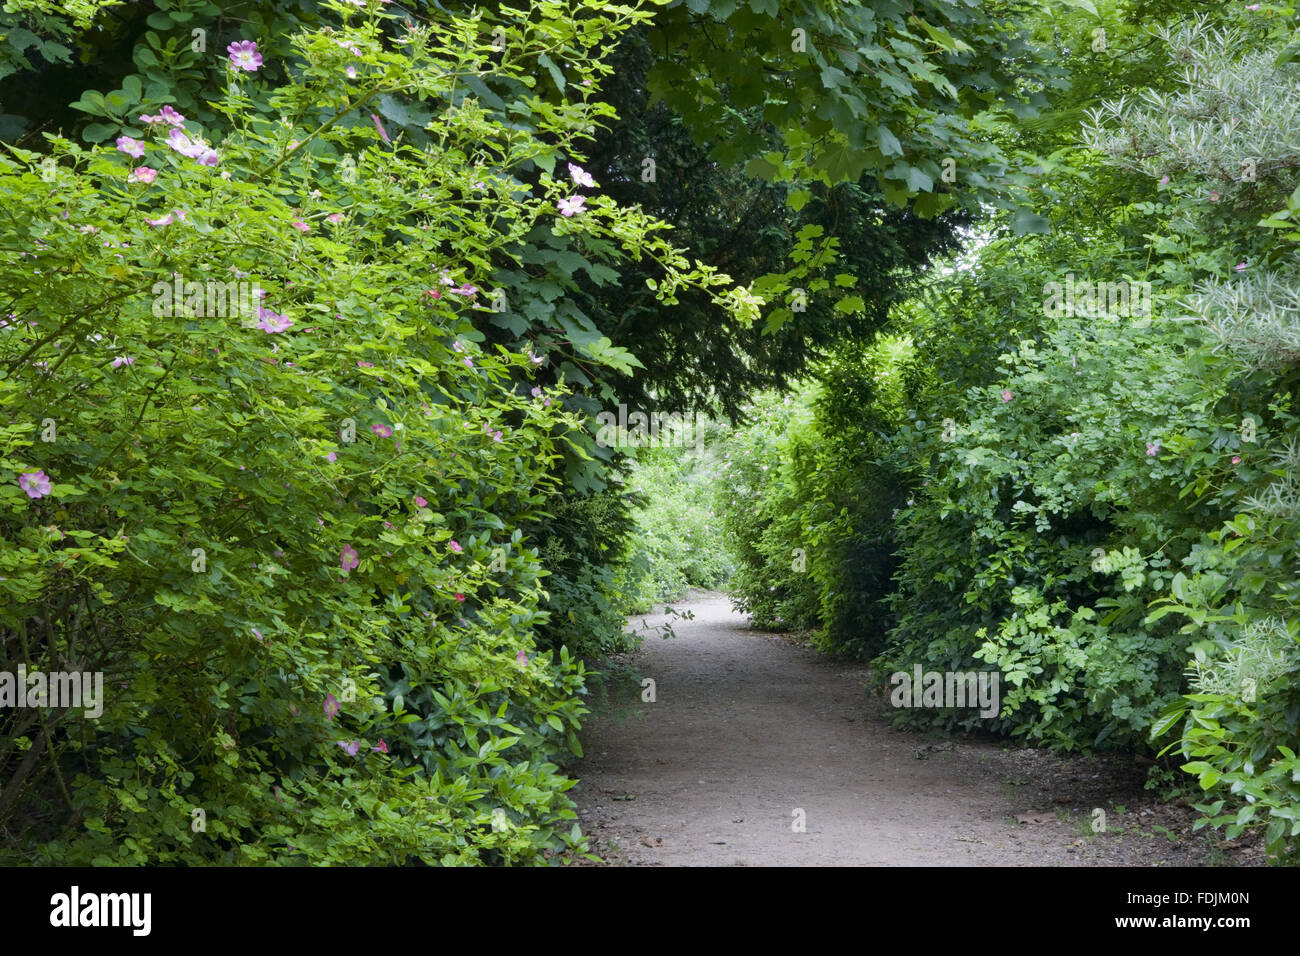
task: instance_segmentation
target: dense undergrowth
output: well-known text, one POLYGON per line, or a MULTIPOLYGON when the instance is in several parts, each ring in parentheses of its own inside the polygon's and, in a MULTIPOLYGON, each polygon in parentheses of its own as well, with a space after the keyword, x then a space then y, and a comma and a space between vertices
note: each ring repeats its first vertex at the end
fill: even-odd
POLYGON ((813 626, 823 647, 869 659, 883 689, 895 673, 990 671, 1001 677, 1000 710, 992 719, 954 706, 900 708, 899 721, 948 728, 981 728, 1065 750, 1169 751, 1200 785, 1204 818, 1231 837, 1258 828, 1275 859, 1293 860, 1300 828, 1298 560, 1296 270, 1295 122, 1279 103, 1298 75, 1283 28, 1265 19, 1231 13, 1228 24, 1186 23, 1155 31, 1156 62, 1169 67, 1154 90, 1096 108, 1043 171, 1039 213, 1052 224, 1050 235, 1012 238, 993 230, 894 309, 891 322, 870 346, 846 345, 825 361, 805 391, 757 406, 758 421, 738 434, 740 487, 725 522, 738 560, 735 597, 760 625, 813 626))

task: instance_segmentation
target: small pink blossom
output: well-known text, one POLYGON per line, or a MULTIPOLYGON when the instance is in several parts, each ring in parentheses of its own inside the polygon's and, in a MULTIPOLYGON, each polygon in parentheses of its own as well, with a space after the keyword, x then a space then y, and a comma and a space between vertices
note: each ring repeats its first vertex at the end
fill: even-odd
POLYGON ((146 185, 151 184, 156 177, 158 171, 146 166, 141 166, 132 170, 129 178, 146 185))
POLYGON ((43 497, 51 493, 52 486, 51 479, 42 469, 34 472, 24 473, 18 479, 19 486, 32 499, 43 497))
POLYGON ((464 602, 466 598, 464 594, 460 593, 455 593, 452 597, 459 602, 464 602))
POLYGON ((428 506, 428 501, 420 495, 416 495, 414 498, 414 502, 417 507, 423 508, 428 506))
POLYGON ((545 358, 536 354, 529 350, 528 356, 531 363, 540 366, 545 362, 545 358))
POLYGON ((384 128, 378 115, 373 113, 372 112, 371 118, 381 137, 386 143, 392 144, 384 128))
POLYGON ((467 367, 472 368, 474 367, 472 358, 467 357, 462 361, 467 367))
POLYGON ((298 219, 294 219, 292 222, 292 226, 304 234, 310 232, 310 226, 298 219))
POLYGON ((562 198, 558 204, 558 210, 564 217, 571 217, 584 210, 585 197, 580 196, 562 198))
POLYGON ((371 748, 372 751, 387 754, 389 753, 389 749, 384 739, 381 737, 378 745, 371 748))
POLYGON ((342 221, 344 214, 336 212, 337 213, 333 213, 326 217, 329 222, 336 224, 342 221))
POLYGON ((577 186, 591 187, 595 187, 595 183, 590 174, 582 168, 572 163, 568 163, 568 170, 572 179, 577 186))
POLYGON ((149 124, 165 123, 175 127, 180 127, 185 120, 184 116, 180 114, 169 105, 164 105, 160 110, 159 114, 155 115, 142 114, 138 117, 140 121, 149 124))
POLYGON ((335 743, 350 756, 356 756, 360 747, 360 742, 355 740, 349 742, 340 740, 335 743))
POLYGON ((201 139, 191 140, 181 129, 177 128, 170 131, 168 138, 168 143, 175 151, 204 165, 215 166, 219 159, 217 152, 201 139))
POLYGON ((1232 456, 1231 462, 1233 465, 1237 465, 1241 463, 1242 460, 1240 456, 1232 456))
POLYGON ((1159 184, 1162 186, 1167 185, 1171 178, 1167 175, 1165 175, 1160 179, 1159 184))
POLYGON ((1001 394, 1002 401, 1005 403, 1012 401, 1013 397, 1013 393, 1009 390, 1003 390, 1001 394))
POLYGON ((326 456, 328 461, 332 463, 337 462, 337 454, 331 450, 326 456))
POLYGON ((356 67, 352 65, 348 65, 346 69, 346 75, 351 79, 355 79, 357 75, 356 67))
POLYGON ((146 218, 144 221, 151 226, 166 226, 176 222, 184 221, 186 214, 183 210, 175 209, 169 213, 158 219, 151 220, 146 218))
POLYGON ((392 435, 392 430, 389 426, 382 424, 376 424, 371 426, 371 431, 381 437, 388 437, 392 435))
POLYGON ((284 332, 293 325, 292 320, 284 316, 259 306, 257 314, 259 319, 256 328, 272 334, 284 332))
POLYGON ((123 152, 133 158, 141 158, 145 153, 145 144, 141 141, 133 139, 124 135, 118 137, 115 142, 118 150, 123 152))
POLYGON ((135 357, 119 356, 113 360, 112 367, 117 368, 119 367, 132 365, 135 361, 135 357))
POLYGON ((449 546, 450 550, 454 552, 459 553, 463 552, 463 548, 458 542, 453 539, 449 542, 449 546))
POLYGON ((347 571, 355 569, 359 566, 359 561, 358 552, 350 545, 345 545, 341 551, 340 556, 340 562, 342 570, 347 571))
POLYGON ((1211 191, 1208 198, 1210 202, 1216 202, 1220 199, 1220 195, 1218 191, 1211 191))
POLYGON ((340 712, 340 705, 338 701, 332 693, 327 693, 323 706, 324 713, 329 721, 340 712))
POLYGON ((1243 261, 1239 263, 1234 267, 1236 272, 1241 273, 1247 269, 1247 262, 1243 261))
POLYGON ((526 653, 522 648, 517 652, 516 659, 521 666, 527 666, 529 659, 526 653))
POLYGON ((1146 442, 1146 456, 1156 456, 1160 451, 1160 447, 1159 442, 1146 442))
POLYGON ((230 62, 237 68, 249 72, 256 72, 263 63, 263 57, 257 50, 257 44, 253 41, 245 41, 241 42, 232 42, 227 48, 230 62))

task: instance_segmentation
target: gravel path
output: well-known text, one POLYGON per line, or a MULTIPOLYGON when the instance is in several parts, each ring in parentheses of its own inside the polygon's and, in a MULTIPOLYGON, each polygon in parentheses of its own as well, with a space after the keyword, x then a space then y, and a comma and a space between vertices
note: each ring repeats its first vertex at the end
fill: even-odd
MULTIPOLYGON (((611 705, 583 729, 585 758, 569 769, 582 780, 573 792, 595 851, 611 863, 646 865, 1178 865, 1254 863, 1251 848, 1213 849, 1204 834, 1189 834, 1195 811, 1166 803, 1141 787, 1146 772, 1130 758, 1057 757, 990 739, 948 738, 895 730, 888 726, 889 701, 865 692, 866 668, 831 659, 784 637, 751 630, 723 595, 710 594, 684 605, 696 618, 674 623, 675 637, 665 640, 652 632, 630 662, 643 678, 654 679, 655 701, 643 702, 640 686, 611 693, 611 705), (1107 813, 1107 832, 1091 832, 1096 807, 1107 813)), ((663 614, 634 618, 636 629, 664 623, 663 614)))

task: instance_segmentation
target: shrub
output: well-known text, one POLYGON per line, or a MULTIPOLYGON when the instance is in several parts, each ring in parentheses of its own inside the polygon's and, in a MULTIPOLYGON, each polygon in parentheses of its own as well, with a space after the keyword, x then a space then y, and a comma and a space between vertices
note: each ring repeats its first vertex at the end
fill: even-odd
POLYGON ((713 590, 727 586, 733 569, 723 546, 723 518, 716 508, 714 490, 721 464, 716 452, 725 432, 699 424, 702 442, 696 449, 639 448, 627 474, 628 487, 637 502, 635 545, 619 574, 628 613, 645 612, 656 603, 680 599, 690 588, 713 590))
MULTIPOLYGON (((35 670, 104 672, 106 700, 97 720, 68 709, 17 708, 4 716, 0 803, 6 859, 80 864, 536 862, 581 842, 558 758, 577 747, 584 670, 566 650, 539 654, 533 634, 546 620, 537 542, 524 536, 558 490, 559 463, 583 424, 529 381, 541 355, 484 346, 476 322, 492 260, 535 229, 589 240, 603 257, 652 250, 669 270, 664 286, 727 281, 696 272, 651 233, 655 223, 591 194, 582 214, 556 215, 576 186, 545 174, 588 117, 588 105, 563 103, 540 111, 533 131, 494 120, 456 85, 477 68, 480 23, 467 17, 402 30, 398 19, 374 12, 292 37, 293 78, 279 88, 260 87, 231 63, 225 94, 210 104, 229 133, 168 113, 126 122, 116 147, 83 148, 53 136, 48 157, 15 148, 0 163, 0 190, 11 239, 0 259, 5 321, 0 333, 0 633, 4 658, 35 670), (392 109, 427 110, 437 141, 422 151, 408 147, 365 104, 378 96, 392 109), (267 294, 234 307, 226 281, 254 284, 267 294)), ((591 34, 620 27, 601 6, 581 3, 543 10, 501 69, 519 80, 542 58, 568 56, 576 81, 595 75, 591 34)))

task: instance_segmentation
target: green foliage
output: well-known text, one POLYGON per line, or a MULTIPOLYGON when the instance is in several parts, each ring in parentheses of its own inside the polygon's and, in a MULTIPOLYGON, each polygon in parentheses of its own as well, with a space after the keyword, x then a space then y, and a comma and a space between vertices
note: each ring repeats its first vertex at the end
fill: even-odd
MULTIPOLYGON (((1157 739, 1181 726, 1180 738, 1172 745, 1207 793, 1206 820, 1233 838, 1250 829, 1261 829, 1270 855, 1294 862, 1300 826, 1300 771, 1293 751, 1300 709, 1294 674, 1300 666, 1300 569, 1294 545, 1300 530, 1300 426, 1295 410, 1299 353, 1294 326, 1294 300, 1300 268, 1287 222, 1291 215, 1296 132, 1292 113, 1282 105, 1295 81, 1294 34, 1285 23, 1238 14, 1235 22, 1219 30, 1204 21, 1157 33, 1170 61, 1185 64, 1178 88, 1165 95, 1147 95, 1139 104, 1109 103, 1095 115, 1088 138, 1114 162, 1169 176, 1174 241, 1159 237, 1169 251, 1180 252, 1179 236, 1198 236, 1203 269, 1184 305, 1227 361, 1240 422, 1235 472, 1221 490, 1230 511, 1210 525, 1147 620, 1178 619, 1192 647, 1189 695, 1171 704, 1151 735, 1157 739)), ((1214 492, 1204 473, 1182 490, 1193 501, 1214 492)))
POLYGON ((879 650, 892 618, 881 600, 889 594, 894 567, 892 519, 908 497, 911 482, 891 459, 885 438, 901 422, 915 357, 907 340, 885 340, 868 348, 845 346, 818 367, 820 385, 785 400, 758 404, 755 423, 736 437, 732 456, 742 491, 726 513, 729 540, 739 563, 734 588, 739 603, 760 625, 817 628, 816 640, 823 649, 866 657, 879 650), (735 501, 758 499, 736 508, 735 501))
MULTIPOLYGON (((185 143, 130 111, 118 151, 50 137, 48 157, 12 147, 0 167, 11 244, 1 257, 0 424, 0 631, 4 658, 34 670, 103 672, 103 715, 31 706, 4 712, 0 817, 8 820, 6 859, 83 864, 210 863, 244 864, 539 862, 582 844, 558 761, 578 747, 585 670, 566 648, 539 654, 535 635, 547 620, 539 542, 529 534, 558 493, 566 459, 583 458, 583 422, 563 405, 563 384, 530 387, 538 365, 528 349, 487 344, 479 327, 493 262, 528 235, 565 235, 612 262, 626 252, 657 255, 675 286, 726 283, 655 237, 657 224, 596 194, 582 215, 556 216, 573 185, 526 171, 558 157, 591 113, 581 101, 537 110, 531 128, 504 123, 461 94, 488 36, 478 19, 445 17, 434 30, 374 11, 276 42, 296 58, 293 78, 277 85, 229 68, 224 93, 209 102, 214 125, 184 120, 185 143), (372 109, 428 118, 429 144, 414 149, 372 109), (229 280, 259 286, 265 299, 222 286, 229 280)), ((539 57, 565 58, 575 80, 596 75, 595 38, 643 15, 633 9, 584 3, 540 9, 501 73, 526 86, 539 57)))
POLYGON ((700 422, 700 442, 694 449, 666 448, 638 448, 628 474, 628 487, 637 502, 635 544, 620 572, 620 586, 628 613, 646 612, 657 603, 678 600, 691 588, 713 590, 725 587, 732 576, 731 562, 723 547, 722 514, 715 509, 714 490, 719 480, 722 463, 716 455, 717 435, 700 422))
MULTIPOLYGON (((1207 503, 1189 512, 1178 503, 1181 487, 1204 471, 1228 472, 1232 422, 1217 419, 1212 410, 1219 394, 1214 374, 1197 377, 1181 360, 1179 326, 1134 324, 1127 318, 1083 317, 1060 320, 1040 344, 1025 342, 1009 356, 1004 380, 967 391, 963 420, 950 420, 946 439, 937 408, 898 434, 928 466, 915 505, 901 514, 902 563, 893 602, 900 619, 887 651, 876 663, 881 674, 912 669, 965 671, 993 665, 1002 675, 1002 710, 995 728, 1067 748, 1140 745, 1159 710, 1180 688, 1188 641, 1167 624, 1144 624, 1147 603, 1167 590, 1173 572, 1214 514, 1207 503)), ((905 711, 913 719, 930 719, 924 711, 905 711)))
POLYGON ((635 526, 626 501, 613 489, 594 494, 576 495, 570 492, 558 496, 549 503, 546 517, 535 532, 542 542, 540 556, 548 572, 545 608, 550 612, 548 620, 538 628, 538 641, 544 646, 558 649, 565 646, 576 658, 597 659, 635 647, 635 638, 625 630, 625 615, 617 569, 625 558, 635 526))
POLYGON ((729 589, 736 609, 749 614, 754 627, 781 630, 806 629, 816 623, 816 591, 799 553, 803 530, 798 508, 795 448, 805 440, 811 426, 810 390, 806 388, 784 396, 763 394, 745 412, 753 424, 736 431, 728 444, 717 490, 717 507, 724 515, 725 544, 737 567, 729 589))

